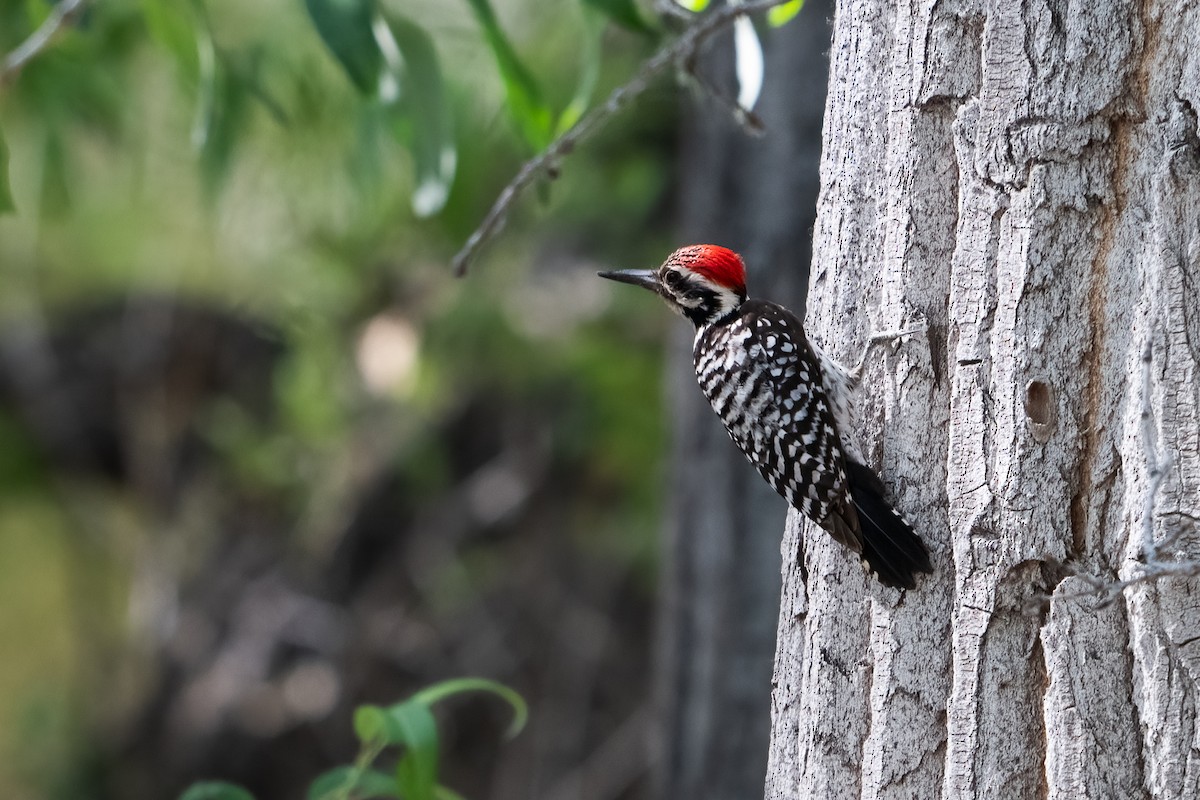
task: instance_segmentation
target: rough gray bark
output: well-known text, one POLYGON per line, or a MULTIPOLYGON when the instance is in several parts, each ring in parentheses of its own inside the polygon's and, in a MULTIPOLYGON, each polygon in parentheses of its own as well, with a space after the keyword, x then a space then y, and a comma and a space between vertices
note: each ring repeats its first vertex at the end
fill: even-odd
POLYGON ((929 321, 928 341, 901 343, 873 361, 864 386, 860 437, 898 505, 931 546, 937 573, 907 595, 870 583, 852 559, 808 525, 791 518, 786 535, 767 798, 934 797, 1188 798, 1200 796, 1200 686, 1200 610, 1195 576, 1139 581, 1155 553, 1165 570, 1200 556, 1200 381, 1200 152, 1192 109, 1200 105, 1200 8, 1194 4, 844 0, 836 16, 807 326, 828 351, 850 359, 872 329, 895 328, 918 311, 929 321), (1085 577, 1137 581, 1100 608, 1085 577), (1145 516, 1154 461, 1170 466, 1145 516), (1145 404, 1158 442, 1149 453, 1140 430, 1145 404), (1145 397, 1140 358, 1148 340, 1153 360, 1145 397), (801 566, 790 557, 802 532, 808 538, 801 566))
MULTIPOLYGON (((766 485, 734 446, 696 385, 692 364, 690 332, 679 327, 668 388, 675 440, 674 503, 665 538, 658 683, 664 707, 658 796, 699 800, 744 800, 761 792, 770 734, 770 685, 779 594, 779 531, 787 505, 766 485)), ((766 91, 757 109, 768 130, 762 139, 752 139, 734 125, 726 107, 701 97, 684 126, 682 214, 686 221, 680 243, 717 242, 742 250, 751 266, 751 292, 801 308, 818 184, 817 177, 832 2, 808 2, 802 19, 766 39, 766 91)), ((705 60, 706 73, 732 75, 729 40, 716 43, 705 60)))

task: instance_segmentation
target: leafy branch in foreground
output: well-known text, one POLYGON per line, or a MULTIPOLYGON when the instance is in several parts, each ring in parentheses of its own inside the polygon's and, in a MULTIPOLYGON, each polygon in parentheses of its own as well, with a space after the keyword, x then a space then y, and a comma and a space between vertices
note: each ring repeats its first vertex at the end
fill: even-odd
POLYGON ((753 0, 740 4, 723 6, 699 16, 677 37, 644 62, 637 72, 629 81, 613 90, 605 102, 582 115, 576 123, 548 144, 540 154, 526 162, 501 192, 484 218, 452 260, 455 276, 464 276, 483 245, 502 228, 514 202, 540 177, 554 174, 563 158, 631 101, 644 92, 658 75, 672 66, 688 63, 694 59, 700 46, 711 36, 745 16, 785 6, 794 6, 794 0, 753 0))
MULTIPOLYGON (((462 678, 440 682, 418 692, 403 702, 387 707, 368 705, 357 707, 354 716, 354 729, 360 743, 359 753, 352 764, 335 767, 319 776, 310 784, 307 800, 367 800, 371 798, 402 798, 406 800, 462 800, 461 796, 438 782, 439 737, 431 708, 434 703, 455 695, 476 691, 488 692, 506 701, 513 710, 513 719, 505 735, 509 740, 522 730, 528 719, 527 705, 517 692, 495 681, 479 678, 462 678), (391 772, 376 768, 375 763, 386 750, 393 747, 402 748, 403 752, 391 772)), ((241 787, 223 782, 200 782, 189 787, 178 800, 254 800, 253 795, 241 787)))
MULTIPOLYGON (((455 275, 463 276, 481 247, 502 228, 515 200, 541 177, 554 177, 564 157, 646 89, 655 77, 672 67, 725 104, 751 130, 759 126, 751 111, 763 80, 763 53, 750 16, 765 12, 770 26, 783 25, 801 9, 803 0, 733 0, 713 9, 705 1, 659 0, 661 17, 684 21, 682 31, 651 56, 626 83, 614 90, 602 104, 588 108, 599 71, 601 34, 607 22, 653 37, 661 31, 645 21, 634 0, 579 0, 582 12, 581 67, 575 92, 567 106, 556 112, 546 101, 538 83, 502 29, 489 0, 465 0, 495 61, 505 91, 507 110, 522 141, 535 155, 519 169, 452 261, 455 275), (725 98, 701 78, 694 65, 701 47, 713 34, 732 26, 739 92, 736 99, 725 98)), ((411 198, 412 211, 420 218, 443 211, 457 174, 458 150, 447 85, 433 38, 421 25, 375 0, 305 0, 304 5, 315 32, 342 68, 362 103, 359 110, 366 141, 392 137, 411 155, 415 180, 411 198)), ((192 138, 210 190, 218 188, 227 169, 246 99, 258 99, 279 122, 290 116, 266 88, 260 75, 257 45, 240 56, 215 42, 205 3, 167 0, 143 0, 141 7, 148 35, 174 58, 185 87, 197 96, 192 138)), ((13 77, 89 5, 88 0, 60 0, 43 22, 2 62, 0 84, 13 77)), ((0 213, 11 209, 6 168, 0 162, 0 213)))
POLYGON ((71 22, 84 8, 89 0, 63 0, 54 6, 47 18, 30 36, 4 58, 0 68, 0 84, 11 79, 30 61, 49 44, 60 29, 71 22))

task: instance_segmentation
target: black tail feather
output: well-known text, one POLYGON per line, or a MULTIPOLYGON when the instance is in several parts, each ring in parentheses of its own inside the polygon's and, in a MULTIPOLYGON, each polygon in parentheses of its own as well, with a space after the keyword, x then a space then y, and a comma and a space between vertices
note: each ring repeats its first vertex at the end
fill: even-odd
POLYGON ((914 589, 916 572, 931 573, 932 567, 927 549, 922 541, 903 518, 894 510, 884 497, 884 487, 876 475, 867 467, 853 462, 847 462, 846 469, 852 499, 858 513, 863 539, 862 557, 869 570, 885 585, 914 589))

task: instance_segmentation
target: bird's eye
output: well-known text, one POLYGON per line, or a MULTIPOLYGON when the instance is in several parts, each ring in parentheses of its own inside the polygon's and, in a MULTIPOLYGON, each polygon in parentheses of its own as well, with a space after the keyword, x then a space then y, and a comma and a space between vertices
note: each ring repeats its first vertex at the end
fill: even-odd
POLYGON ((675 289, 679 288, 683 282, 683 277, 678 271, 671 270, 664 273, 662 280, 663 282, 668 288, 675 289))

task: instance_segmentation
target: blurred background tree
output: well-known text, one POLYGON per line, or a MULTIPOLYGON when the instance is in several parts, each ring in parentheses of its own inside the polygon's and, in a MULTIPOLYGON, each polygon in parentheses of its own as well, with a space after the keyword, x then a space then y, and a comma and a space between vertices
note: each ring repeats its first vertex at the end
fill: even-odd
MULTIPOLYGON (((565 180, 541 178, 466 282, 453 279, 448 263, 520 164, 569 128, 692 18, 628 0, 410 2, 131 0, 52 3, 0 0, 0 52, 10 53, 1 81, 0 194, 16 211, 0 218, 0 624, 0 795, 16 797, 169 797, 200 776, 239 781, 263 798, 300 796, 311 777, 353 751, 349 710, 361 702, 389 702, 439 678, 474 673, 507 682, 531 701, 531 724, 519 740, 498 747, 506 712, 481 701, 446 717, 446 783, 473 798, 649 798, 659 774, 704 754, 647 746, 660 726, 675 738, 691 720, 656 715, 651 667, 657 661, 670 705, 726 696, 673 674, 669 665, 694 658, 671 632, 653 641, 660 570, 668 577, 667 607, 679 608, 677 545, 660 565, 657 531, 669 503, 663 350, 671 320, 638 298, 612 302, 596 268, 655 263, 676 244, 681 212, 689 238, 743 237, 722 226, 714 165, 788 158, 796 142, 736 157, 712 148, 739 136, 728 101, 753 81, 733 65, 757 44, 716 37, 691 77, 718 86, 680 125, 682 95, 669 74, 655 78, 630 112, 613 115, 561 168, 565 180), (36 58, 13 65, 23 43, 61 12, 64 23, 36 58)), ((766 634, 734 693, 760 689, 734 733, 710 722, 702 740, 757 731, 744 746, 762 755, 742 768, 762 784, 778 562, 758 557, 739 579, 760 591, 766 634)), ((720 459, 739 460, 712 419, 704 435, 720 459)), ((761 532, 776 553, 783 503, 761 532)), ((820 43, 811 82, 823 91, 820 43)), ((684 587, 695 598, 718 597, 702 584, 684 587)), ((811 222, 790 226, 805 243, 811 222)), ((819 120, 820 93, 805 113, 819 120)))

